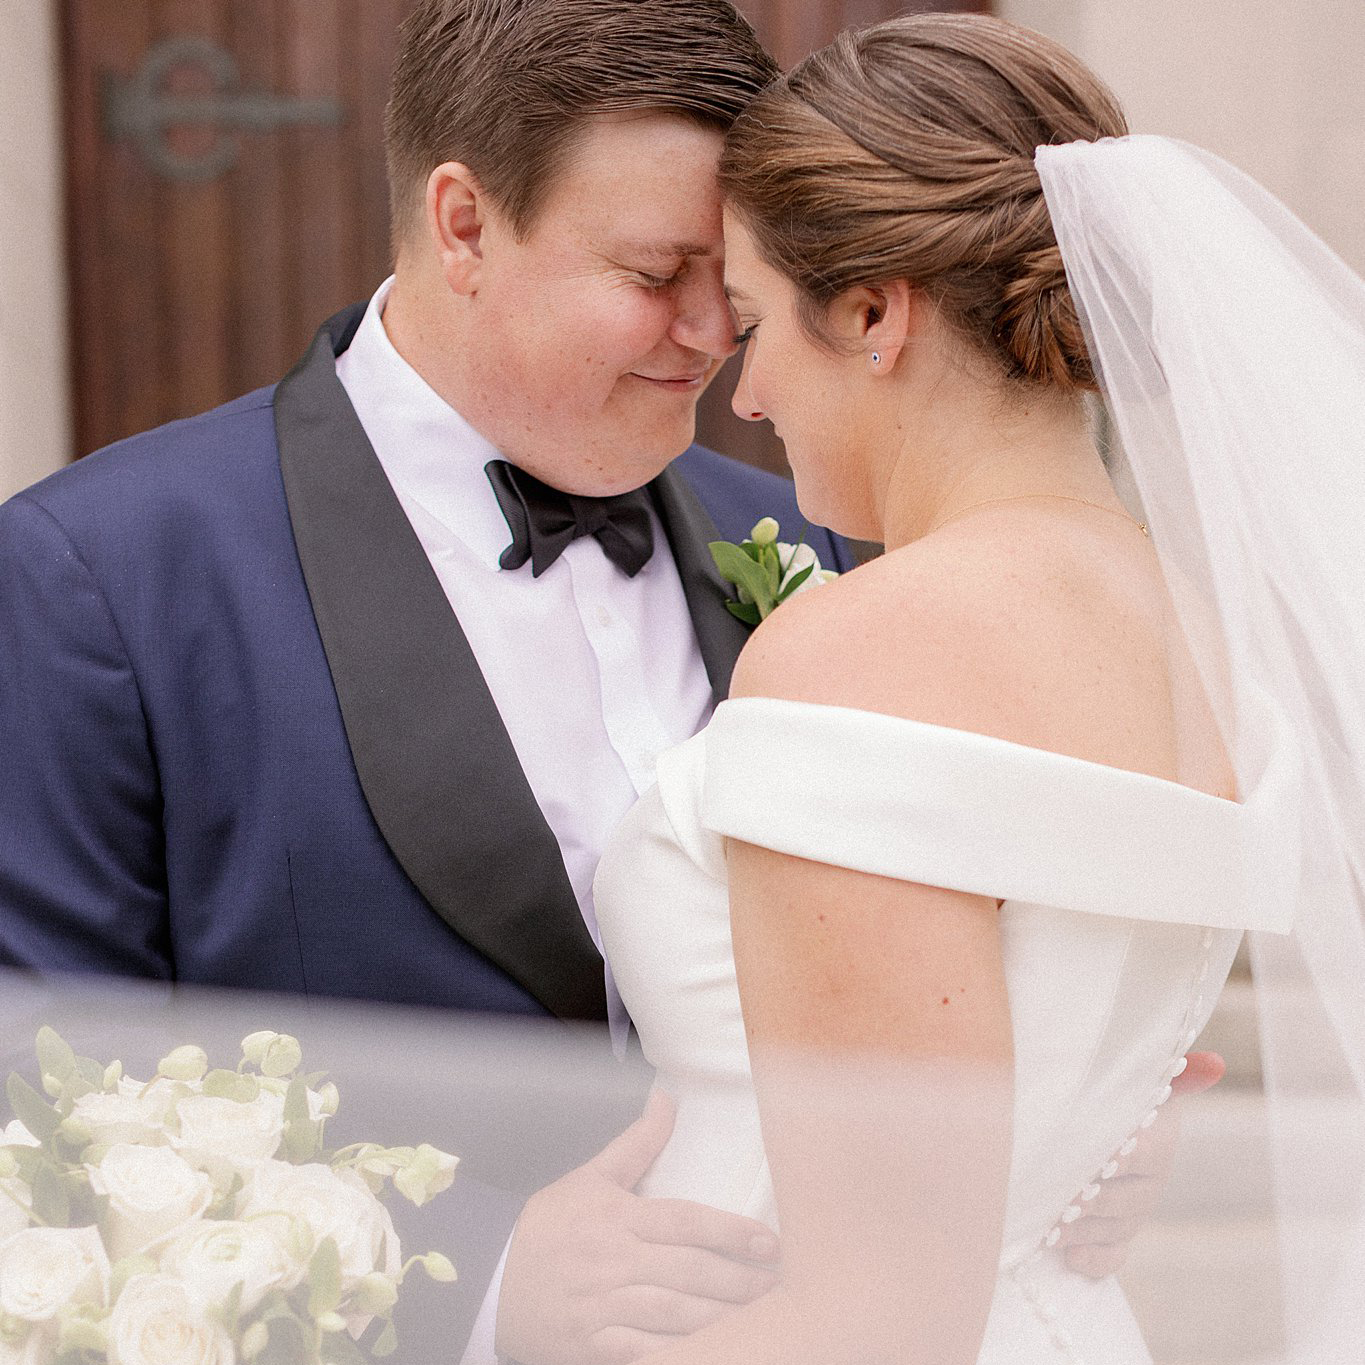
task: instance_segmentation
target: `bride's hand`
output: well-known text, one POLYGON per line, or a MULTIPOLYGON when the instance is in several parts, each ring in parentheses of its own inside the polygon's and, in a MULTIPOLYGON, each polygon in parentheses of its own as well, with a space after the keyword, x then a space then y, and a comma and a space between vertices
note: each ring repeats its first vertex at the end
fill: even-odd
MULTIPOLYGON (((1086 1208, 1086 1216, 1063 1228, 1059 1246, 1064 1248, 1068 1269, 1098 1279, 1117 1273, 1126 1262, 1132 1240, 1153 1215, 1167 1186, 1179 1134, 1179 1107, 1169 1103, 1160 1110, 1157 1122, 1140 1134, 1136 1148, 1122 1161, 1114 1175, 1101 1184, 1101 1191, 1086 1208)), ((1221 1079, 1226 1066, 1217 1053, 1189 1053, 1186 1070, 1172 1082, 1173 1097, 1190 1097, 1210 1088, 1221 1079)))
POLYGON ((778 1280, 773 1268, 753 1262, 777 1262, 778 1241, 762 1223, 694 1203, 641 1197, 632 1192, 670 1138, 675 1113, 671 1100, 656 1089, 639 1120, 590 1161, 534 1195, 519 1218, 510 1246, 499 1299, 496 1334, 497 1355, 530 1365, 624 1365, 706 1325, 734 1306, 749 1303, 770 1290, 778 1280))

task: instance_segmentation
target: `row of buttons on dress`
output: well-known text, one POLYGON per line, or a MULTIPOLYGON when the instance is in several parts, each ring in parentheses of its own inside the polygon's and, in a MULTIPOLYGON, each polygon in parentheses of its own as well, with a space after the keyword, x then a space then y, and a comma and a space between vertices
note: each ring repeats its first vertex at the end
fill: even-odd
POLYGON ((1199 1031, 1191 1022, 1202 1013, 1206 984, 1210 968, 1210 951, 1215 937, 1213 929, 1205 928, 1201 940, 1201 958, 1195 974, 1194 988, 1182 1021, 1182 1035, 1176 1049, 1176 1055, 1163 1072, 1162 1087, 1135 1132, 1126 1139, 1079 1196, 1079 1203, 1069 1204, 1032 1254, 1012 1269, 1011 1275, 1023 1296, 1049 1331, 1050 1339, 1071 1365, 1086 1365, 1071 1336, 1062 1325, 1056 1309, 1044 1299, 1037 1286, 1024 1273, 1043 1255, 1045 1249, 1055 1247, 1060 1239, 1063 1227, 1077 1220, 1084 1213, 1083 1205, 1093 1200, 1100 1192, 1103 1182, 1118 1174, 1122 1161, 1137 1148, 1140 1133, 1155 1124, 1161 1107, 1173 1094, 1172 1082, 1188 1067, 1186 1055, 1197 1040, 1199 1031))

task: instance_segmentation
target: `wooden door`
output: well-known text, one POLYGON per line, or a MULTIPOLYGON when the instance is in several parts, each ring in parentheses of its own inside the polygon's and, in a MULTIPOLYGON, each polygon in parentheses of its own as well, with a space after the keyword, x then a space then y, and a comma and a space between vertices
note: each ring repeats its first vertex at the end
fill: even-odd
POLYGON ((380 129, 397 24, 411 0, 66 0, 65 33, 76 426, 79 452, 169 419, 193 413, 280 377, 299 355, 324 316, 372 291, 389 269, 388 210, 380 129))
MULTIPOLYGON (((381 124, 398 22, 413 0, 65 0, 63 14, 77 450, 81 453, 156 424, 193 413, 280 377, 302 351, 323 317, 369 294, 389 270, 388 211, 381 124)), ((789 64, 848 24, 870 22, 906 7, 898 0, 741 0, 778 59, 789 64)), ((727 408, 734 377, 726 374, 708 394, 699 428, 706 442, 778 469, 782 453, 764 429, 737 421, 727 408)), ((983 8, 950 0, 935 8, 983 8)))

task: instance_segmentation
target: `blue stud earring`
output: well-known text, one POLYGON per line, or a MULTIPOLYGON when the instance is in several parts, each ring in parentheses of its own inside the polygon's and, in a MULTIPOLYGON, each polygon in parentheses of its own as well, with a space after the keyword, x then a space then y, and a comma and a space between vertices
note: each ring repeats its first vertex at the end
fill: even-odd
POLYGON ((879 365, 881 358, 879 353, 874 351, 871 358, 874 365, 879 365))

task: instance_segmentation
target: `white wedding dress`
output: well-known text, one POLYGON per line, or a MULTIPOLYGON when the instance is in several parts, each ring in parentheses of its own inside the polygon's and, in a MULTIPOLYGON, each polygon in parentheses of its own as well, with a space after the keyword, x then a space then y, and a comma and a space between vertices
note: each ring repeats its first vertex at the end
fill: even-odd
MULTIPOLYGON (((658 781, 626 818, 601 862, 594 886, 603 945, 646 1054, 679 1107, 673 1137, 644 1182, 643 1193, 701 1201, 775 1224, 775 1210, 751 1080, 731 947, 724 837, 834 865, 998 898, 1015 1049, 1013 1150, 999 1276, 980 1359, 993 1365, 1126 1365, 1151 1359, 1117 1283, 1072 1275, 1052 1248, 1060 1224, 1074 1219, 1169 1094, 1171 1081, 1213 1008, 1249 916, 1240 852, 1255 832, 1255 810, 1170 782, 974 734, 851 709, 748 697, 721 704, 709 728, 659 759, 658 781)), ((1267 798, 1278 786, 1273 755, 1260 786, 1267 798)))

